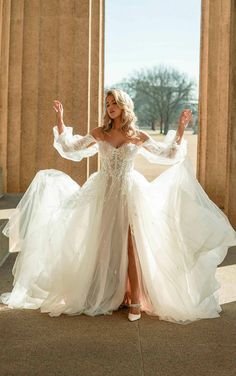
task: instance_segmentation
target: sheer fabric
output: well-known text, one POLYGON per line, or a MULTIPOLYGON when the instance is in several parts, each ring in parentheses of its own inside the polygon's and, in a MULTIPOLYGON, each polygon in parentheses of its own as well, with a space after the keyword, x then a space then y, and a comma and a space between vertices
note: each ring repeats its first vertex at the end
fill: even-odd
POLYGON ((101 163, 100 171, 93 173, 82 187, 63 172, 52 169, 39 171, 36 175, 11 218, 2 232, 6 235, 18 233, 17 240, 10 251, 18 253, 13 269, 14 285, 12 292, 0 295, 2 302, 13 308, 39 309, 53 317, 61 314, 78 315, 83 313, 89 315, 109 314, 118 309, 130 287, 128 276, 128 255, 127 251, 128 229, 130 225, 139 272, 141 309, 151 315, 157 315, 159 319, 184 324, 198 319, 218 317, 221 310, 218 299, 219 284, 215 277, 216 266, 225 258, 229 246, 236 245, 236 234, 224 213, 211 201, 198 182, 187 157, 187 142, 185 138, 180 145, 175 144, 176 132, 170 131, 162 143, 150 138, 140 146, 130 143, 124 144, 117 148, 105 141, 97 141, 89 134, 83 136, 77 135, 73 136, 71 127, 66 127, 60 137, 54 126, 54 146, 62 157, 76 161, 95 154, 99 151, 101 163), (160 163, 173 165, 150 183, 134 168, 134 162, 137 154, 141 154, 152 163, 160 163))
POLYGON ((98 146, 96 143, 96 139, 90 134, 86 134, 85 136, 73 135, 73 128, 64 126, 63 132, 59 135, 58 131, 57 126, 53 126, 54 140, 54 146, 61 156, 64 158, 75 161, 81 161, 83 158, 88 157, 95 155, 98 151, 98 146), (95 142, 95 144, 91 146, 91 144, 95 142))
POLYGON ((179 146, 175 141, 176 139, 176 131, 170 130, 167 134, 162 142, 155 141, 152 137, 148 138, 142 145, 142 148, 139 149, 139 153, 144 157, 151 163, 155 163, 163 165, 172 165, 181 161, 184 160, 187 154, 187 142, 184 138, 179 146))

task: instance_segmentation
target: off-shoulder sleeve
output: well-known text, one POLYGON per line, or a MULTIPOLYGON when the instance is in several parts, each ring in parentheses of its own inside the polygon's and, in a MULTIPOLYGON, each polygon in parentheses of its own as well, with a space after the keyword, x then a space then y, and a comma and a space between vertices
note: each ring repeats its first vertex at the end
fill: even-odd
POLYGON ((81 161, 83 158, 88 157, 95 155, 98 151, 98 144, 95 142, 97 141, 91 134, 87 134, 84 136, 78 135, 73 135, 73 128, 65 126, 63 132, 59 135, 57 126, 53 126, 54 141, 53 145, 62 157, 70 160, 77 161, 81 161), (89 145, 93 143, 90 147, 89 145))
POLYGON ((180 146, 176 142, 176 130, 170 130, 165 137, 163 141, 159 142, 155 140, 151 137, 146 140, 139 149, 139 154, 146 158, 150 163, 154 163, 164 165, 172 165, 181 161, 184 160, 187 154, 187 140, 183 137, 180 146))

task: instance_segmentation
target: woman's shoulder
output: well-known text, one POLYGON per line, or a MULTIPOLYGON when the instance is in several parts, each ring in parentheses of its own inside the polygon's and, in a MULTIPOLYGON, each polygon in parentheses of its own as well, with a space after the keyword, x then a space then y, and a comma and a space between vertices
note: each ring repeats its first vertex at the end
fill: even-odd
POLYGON ((99 141, 104 140, 104 136, 103 127, 97 127, 93 129, 90 132, 90 133, 95 139, 99 141))

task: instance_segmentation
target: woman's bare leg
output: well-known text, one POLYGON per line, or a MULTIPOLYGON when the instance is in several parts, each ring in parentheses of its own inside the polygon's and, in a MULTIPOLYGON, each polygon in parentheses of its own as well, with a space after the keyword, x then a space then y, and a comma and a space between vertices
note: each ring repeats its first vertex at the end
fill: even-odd
MULTIPOLYGON (((137 266, 135 260, 134 254, 134 250, 132 240, 131 232, 129 226, 128 235, 128 272, 131 290, 131 303, 139 303, 140 301, 140 293, 138 275, 137 270, 137 266)), ((141 313, 140 312, 140 308, 134 307, 130 307, 130 313, 137 314, 141 313)))

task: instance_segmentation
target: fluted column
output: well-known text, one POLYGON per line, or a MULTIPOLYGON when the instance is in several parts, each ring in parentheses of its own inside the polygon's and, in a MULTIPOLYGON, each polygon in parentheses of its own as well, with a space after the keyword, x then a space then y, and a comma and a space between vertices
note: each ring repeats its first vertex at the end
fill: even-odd
POLYGON ((236 53, 235 46, 236 32, 235 28, 236 18, 235 0, 202 0, 201 43, 200 80, 200 112, 199 116, 200 128, 198 143, 198 168, 197 172, 199 181, 212 200, 222 209, 229 218, 232 224, 236 227, 236 200, 235 196, 236 188, 236 134, 235 119, 236 115, 235 98, 236 76, 235 78, 236 66, 236 53))
POLYGON ((53 99, 58 99, 63 103, 65 114, 64 118, 66 125, 74 125, 74 132, 84 135, 92 128, 100 124, 103 94, 104 44, 103 36, 104 32, 104 0, 1 0, 0 18, 2 22, 1 37, 1 70, 0 109, 1 113, 0 126, 0 165, 3 169, 4 179, 4 190, 8 192, 24 192, 27 188, 35 174, 39 169, 54 168, 64 171, 81 185, 90 173, 97 169, 97 157, 77 163, 62 159, 52 146, 53 141, 52 128, 55 123, 56 117, 53 107, 53 99))
POLYGON ((11 1, 0 0, 0 64, 0 166, 2 167, 3 175, 3 189, 6 189, 7 185, 7 142, 8 108, 8 89, 9 81, 8 83, 9 69, 9 55, 10 33, 10 25, 11 5, 11 1))

